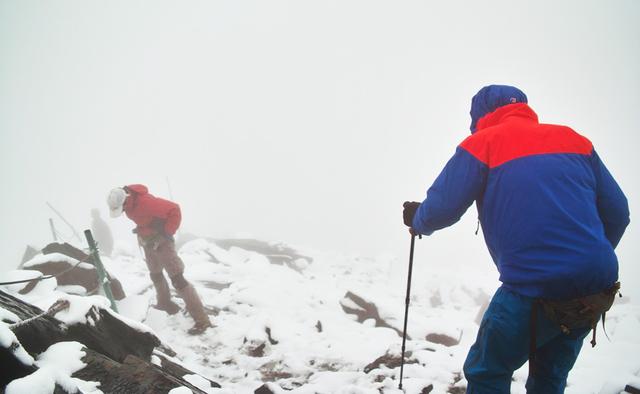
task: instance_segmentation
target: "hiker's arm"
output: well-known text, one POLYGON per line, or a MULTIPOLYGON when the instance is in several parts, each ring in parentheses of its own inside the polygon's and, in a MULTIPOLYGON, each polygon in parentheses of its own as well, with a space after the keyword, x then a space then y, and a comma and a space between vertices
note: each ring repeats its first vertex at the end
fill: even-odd
POLYGON ((427 192, 427 197, 419 207, 413 220, 413 229, 420 234, 429 235, 435 231, 449 226, 457 222, 468 208, 481 194, 484 188, 488 171, 488 167, 462 147, 458 147, 455 153, 427 192))
POLYGON ((628 203, 624 194, 619 186, 597 154, 594 149, 592 156, 592 161, 593 169, 596 181, 596 201, 599 215, 604 226, 605 235, 615 249, 624 233, 627 226, 630 222, 628 203))

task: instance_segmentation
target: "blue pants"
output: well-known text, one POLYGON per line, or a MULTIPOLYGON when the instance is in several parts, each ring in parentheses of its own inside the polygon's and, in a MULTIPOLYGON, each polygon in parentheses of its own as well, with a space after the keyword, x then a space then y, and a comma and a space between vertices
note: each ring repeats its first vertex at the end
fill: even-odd
MULTIPOLYGON (((467 394, 509 393, 513 372, 518 369, 528 360, 530 343, 530 321, 533 298, 522 296, 502 287, 496 292, 481 322, 476 341, 469 351, 464 366, 464 373, 468 383, 467 394)), ((565 388, 568 374, 574 364, 581 349, 584 337, 588 334, 589 328, 574 330, 568 335, 562 333, 558 327, 546 318, 542 309, 538 307, 536 341, 535 371, 534 376, 529 376, 526 385, 527 393, 542 393, 546 394, 563 393, 565 388)))

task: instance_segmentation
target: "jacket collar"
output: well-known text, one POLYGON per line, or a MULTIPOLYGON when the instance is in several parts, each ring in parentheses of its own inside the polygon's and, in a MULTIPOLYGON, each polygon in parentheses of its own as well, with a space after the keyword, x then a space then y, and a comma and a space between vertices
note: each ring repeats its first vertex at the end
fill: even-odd
POLYGON ((476 128, 476 132, 503 122, 508 118, 513 117, 530 120, 538 123, 538 115, 525 103, 516 103, 500 107, 492 112, 479 119, 476 128))

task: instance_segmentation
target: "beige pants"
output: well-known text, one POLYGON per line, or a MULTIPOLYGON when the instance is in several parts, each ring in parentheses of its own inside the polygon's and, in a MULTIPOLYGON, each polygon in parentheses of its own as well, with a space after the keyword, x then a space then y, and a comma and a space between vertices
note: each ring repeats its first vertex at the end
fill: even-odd
POLYGON ((153 242, 147 242, 143 244, 146 258, 146 263, 152 278, 156 276, 153 280, 157 295, 158 304, 161 305, 172 303, 168 284, 163 274, 163 270, 167 272, 174 286, 184 301, 188 312, 197 324, 203 326, 211 326, 210 321, 204 309, 203 303, 195 289, 191 284, 187 282, 183 275, 184 269, 184 263, 178 255, 175 249, 175 241, 163 238, 154 244, 153 242))
POLYGON ((169 239, 163 238, 155 249, 149 244, 143 245, 146 258, 146 263, 151 274, 156 274, 161 273, 164 269, 170 277, 184 273, 184 263, 178 255, 175 249, 175 242, 169 239))

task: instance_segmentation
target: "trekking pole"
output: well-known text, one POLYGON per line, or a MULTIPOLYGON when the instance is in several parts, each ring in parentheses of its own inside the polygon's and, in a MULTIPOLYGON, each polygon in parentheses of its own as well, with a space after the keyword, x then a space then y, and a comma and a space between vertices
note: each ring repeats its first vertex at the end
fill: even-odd
POLYGON ((402 386, 403 372, 405 351, 406 337, 407 326, 409 305, 410 299, 410 293, 412 273, 413 260, 415 240, 415 234, 411 233, 411 242, 409 260, 409 265, 406 296, 405 303, 404 330, 403 328, 402 354, 401 359, 401 369, 400 374, 399 389, 402 390, 402 386))

